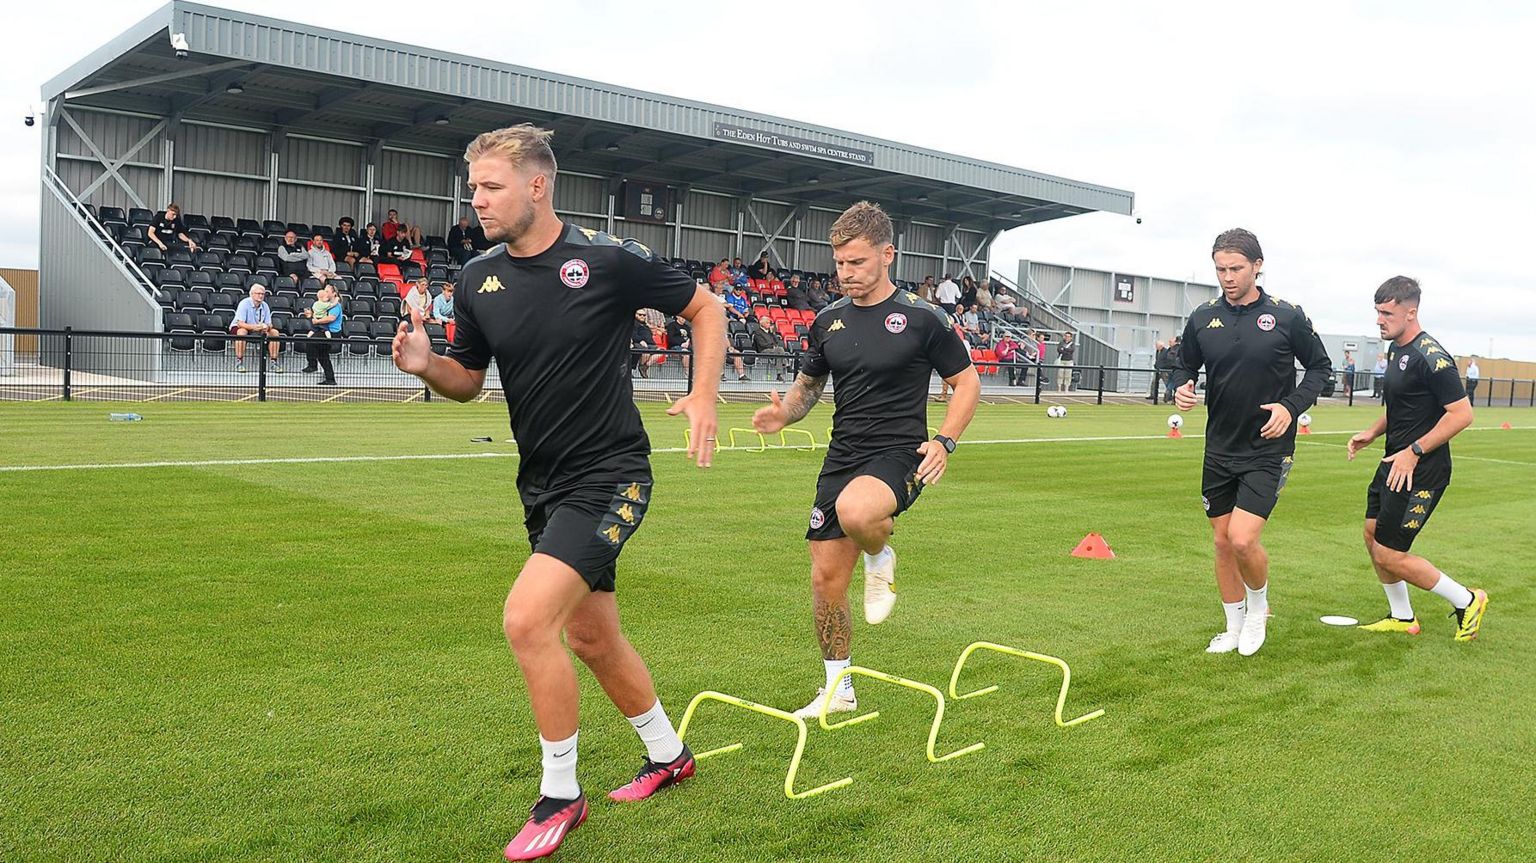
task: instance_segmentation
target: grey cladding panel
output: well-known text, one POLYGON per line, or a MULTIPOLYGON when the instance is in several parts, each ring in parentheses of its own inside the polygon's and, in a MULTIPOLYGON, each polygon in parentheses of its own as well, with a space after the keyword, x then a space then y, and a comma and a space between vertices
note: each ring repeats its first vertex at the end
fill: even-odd
POLYGON ((177 165, 218 172, 265 176, 267 172, 267 136, 258 133, 192 124, 182 125, 175 152, 177 165))
POLYGON ((691 192, 683 198, 683 224, 704 227, 715 227, 734 231, 736 227, 736 211, 734 199, 720 196, 691 192))
POLYGON ((264 181, 178 172, 175 177, 175 198, 189 214, 228 216, 232 218, 264 219, 267 211, 268 184, 264 181))
POLYGON ((560 210, 598 214, 607 213, 607 186, 605 180, 584 176, 557 175, 555 186, 555 207, 560 210))
POLYGON ((288 137, 279 164, 279 178, 302 180, 329 184, 362 186, 366 151, 361 147, 296 137, 288 137))
POLYGON ((342 216, 352 216, 355 220, 362 207, 363 197, 362 193, 347 190, 287 185, 279 185, 277 218, 285 222, 300 222, 306 224, 334 227, 342 216))
POLYGON ((447 196, 452 194, 455 170, 459 162, 455 159, 402 152, 386 149, 382 153, 379 167, 376 176, 377 187, 398 191, 447 196))
MULTIPOLYGON (((125 166, 119 169, 118 173, 138 195, 144 207, 154 210, 161 208, 165 202, 159 200, 163 171, 151 168, 125 166)), ((98 164, 69 160, 60 160, 58 174, 68 188, 78 196, 87 187, 104 173, 104 168, 98 164)), ((126 209, 139 206, 115 179, 109 179, 82 200, 96 206, 114 206, 126 209)))

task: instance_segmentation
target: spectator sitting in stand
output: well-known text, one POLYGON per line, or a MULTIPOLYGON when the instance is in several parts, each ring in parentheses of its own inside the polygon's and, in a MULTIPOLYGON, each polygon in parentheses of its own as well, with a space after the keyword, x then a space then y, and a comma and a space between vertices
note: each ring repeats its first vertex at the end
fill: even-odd
POLYGON ((960 302, 969 307, 974 307, 976 303, 977 286, 975 280, 969 275, 962 276, 961 287, 961 297, 960 302))
POLYGON ((456 225, 450 229, 446 241, 449 252, 458 264, 463 265, 478 255, 480 251, 476 246, 474 229, 468 216, 461 216, 456 225))
POLYGON ((635 311, 631 343, 630 369, 632 374, 638 372, 639 377, 648 377, 649 367, 654 364, 654 355, 636 350, 644 348, 653 350, 656 348, 655 337, 647 320, 646 310, 640 309, 635 311))
POLYGON ((736 286, 726 297, 727 304, 725 308, 728 321, 732 320, 746 322, 751 308, 751 302, 744 287, 736 286))
POLYGON ((404 240, 402 235, 397 232, 396 239, 390 240, 386 239, 380 244, 386 261, 397 264, 412 260, 414 251, 410 243, 404 240))
POLYGON ((386 240, 391 240, 410 247, 416 247, 422 245, 422 234, 419 226, 402 222, 399 218, 398 212, 394 209, 389 209, 387 213, 386 220, 381 227, 381 232, 386 240))
POLYGON ((760 254, 759 259, 750 266, 748 272, 751 279, 766 280, 773 278, 774 272, 769 260, 769 253, 765 251, 760 254))
POLYGON ((336 261, 322 234, 315 233, 307 248, 307 267, 309 275, 327 282, 336 277, 336 261))
POLYGON ((403 299, 402 318, 410 318, 408 309, 412 308, 416 309, 424 320, 430 318, 433 301, 427 278, 420 278, 414 282, 403 299))
POLYGON ((301 281, 310 274, 307 266, 308 258, 308 250, 299 240, 294 230, 287 230, 277 252, 277 263, 279 274, 283 276, 292 276, 301 281))
POLYGON ((729 267, 729 259, 723 257, 709 272, 707 276, 708 281, 711 285, 716 284, 734 285, 734 280, 729 267))
POLYGON ((729 271, 731 278, 731 283, 733 286, 738 284, 746 286, 750 277, 746 268, 739 257, 733 259, 729 271))
MULTIPOLYGON (((752 350, 759 355, 782 355, 786 353, 782 340, 778 334, 772 327, 772 320, 765 316, 758 319, 759 327, 752 332, 752 350)), ((783 360, 774 359, 768 361, 774 370, 776 380, 783 381, 783 360)))
POLYGON ((334 286, 328 283, 322 287, 314 304, 301 315, 310 321, 309 339, 302 348, 307 358, 307 364, 301 371, 305 373, 315 373, 317 362, 324 375, 318 384, 330 386, 336 385, 334 370, 331 363, 329 345, 322 340, 339 338, 342 330, 343 316, 338 294, 334 286))
POLYGON ((332 239, 332 251, 335 256, 351 265, 357 262, 362 253, 362 247, 359 236, 355 230, 355 221, 350 217, 342 217, 339 221, 337 229, 332 239))
POLYGON ((974 343, 981 334, 979 317, 973 307, 968 307, 963 304, 957 304, 955 310, 957 319, 968 341, 974 343))
MULTIPOLYGON (((258 282, 251 287, 248 297, 241 300, 236 309, 230 328, 232 335, 239 336, 277 335, 272 323, 271 310, 265 300, 267 288, 258 282)), ((243 363, 246 345, 245 339, 236 339, 233 344, 236 357, 235 371, 243 374, 246 370, 243 363)), ((282 373, 284 369, 278 364, 279 342, 269 341, 268 346, 271 361, 268 367, 273 373, 282 373)))
POLYGON ((813 278, 810 283, 810 288, 808 292, 808 298, 811 309, 818 312, 823 308, 830 303, 830 297, 819 279, 813 278))
POLYGON ((786 297, 790 308, 798 310, 808 310, 812 308, 809 298, 808 290, 801 284, 801 274, 792 274, 789 284, 786 288, 786 297))
POLYGON ((454 318, 454 294, 455 286, 451 283, 446 283, 439 294, 433 301, 429 321, 445 325, 452 322, 454 318))
POLYGON ((163 252, 168 252, 173 248, 185 247, 194 254, 199 250, 198 246, 189 236, 187 226, 181 215, 180 206, 175 203, 169 203, 163 213, 158 214, 147 233, 149 240, 163 252))
POLYGON ((1019 343, 1006 333, 1001 333, 994 347, 999 364, 1005 364, 1007 372, 1009 385, 1014 386, 1021 369, 1012 365, 1016 361, 1019 348, 1019 343))
POLYGON ((376 224, 371 222, 366 225, 357 245, 359 256, 356 263, 377 263, 384 259, 383 248, 384 240, 376 224))
POLYGON ((930 275, 925 277, 921 284, 918 285, 915 293, 922 299, 931 303, 935 302, 936 291, 936 287, 933 276, 930 275))
POLYGON ((976 305, 980 311, 992 312, 996 310, 995 298, 992 292, 989 279, 983 279, 976 289, 976 305))
POLYGON ((682 351, 690 353, 684 353, 681 357, 681 364, 686 378, 690 372, 691 366, 691 331, 686 318, 679 315, 668 320, 666 324, 667 347, 669 351, 682 351))

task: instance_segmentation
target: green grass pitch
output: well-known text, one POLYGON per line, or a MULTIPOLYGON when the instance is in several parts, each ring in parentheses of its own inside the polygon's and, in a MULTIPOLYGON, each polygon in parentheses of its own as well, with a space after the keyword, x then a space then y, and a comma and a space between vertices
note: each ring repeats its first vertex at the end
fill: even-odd
MULTIPOLYGON (((1047 667, 986 653, 971 660, 965 684, 1000 683, 998 694, 952 704, 938 741, 942 751, 985 740, 986 750, 935 766, 921 756, 932 706, 919 694, 861 681, 860 705, 882 710, 879 720, 828 734, 813 727, 801 787, 852 774, 854 785, 802 802, 780 790, 794 735, 788 725, 706 704, 689 734, 697 749, 745 740, 745 750, 702 762, 694 780, 641 805, 611 805, 603 794, 633 775, 643 750, 585 672, 580 772, 593 814, 555 859, 590 861, 1134 861, 1529 860, 1536 802, 1536 539, 1536 412, 1480 408, 1476 427, 1455 440, 1455 483, 1414 550, 1492 598, 1481 639, 1456 645, 1443 600, 1415 591, 1423 636, 1377 636, 1319 625, 1321 613, 1375 619, 1386 607, 1362 547, 1359 524, 1374 458, 1346 462, 1342 443, 1376 415, 1368 408, 1320 407, 1268 532, 1274 613, 1269 643, 1252 659, 1201 652, 1221 622, 1198 491, 1203 409, 1187 414, 1186 440, 1164 440, 1166 407, 1078 407, 1054 421, 1040 407, 984 406, 966 439, 1034 441, 960 446, 944 479, 898 522, 900 604, 889 622, 873 629, 855 614, 854 662, 941 686, 964 645, 986 639, 1064 657, 1075 672, 1068 716, 1104 707, 1106 717, 1063 731, 1049 721, 1057 683, 1047 667), (1109 562, 1067 556, 1087 531, 1102 532, 1119 557, 1109 562)), ((162 466, 0 473, 0 859, 6 861, 492 861, 521 824, 537 788, 538 749, 519 675, 499 628, 505 590, 527 553, 511 459, 304 461, 311 458, 512 452, 501 406, 138 404, 144 423, 107 423, 108 404, 0 405, 0 467, 166 461, 162 466), (209 459, 293 461, 188 466, 209 459)), ((725 452, 708 472, 669 452, 655 454, 656 503, 620 562, 620 599, 628 633, 650 664, 675 723, 692 694, 709 688, 793 710, 811 697, 823 674, 811 627, 805 528, 820 451, 725 452)), ((680 447, 683 423, 644 406, 656 447, 680 447)), ((748 425, 749 406, 722 407, 721 428, 748 425)), ((823 408, 802 425, 823 441, 829 416, 823 408)))

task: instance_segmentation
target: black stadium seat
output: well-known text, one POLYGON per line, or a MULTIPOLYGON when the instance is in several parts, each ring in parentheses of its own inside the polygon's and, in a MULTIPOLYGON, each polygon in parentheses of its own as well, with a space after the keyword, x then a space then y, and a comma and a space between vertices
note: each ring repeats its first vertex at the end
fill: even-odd
POLYGON ((370 335, 374 340, 373 349, 376 355, 382 357, 391 357, 392 343, 398 324, 375 320, 370 326, 370 335))
POLYGON ((105 206, 98 209, 98 220, 102 225, 114 224, 125 226, 128 224, 126 216, 122 208, 105 206))
POLYGON ((348 320, 343 323, 343 334, 349 341, 347 345, 348 352, 355 355, 367 355, 371 347, 367 340, 370 336, 370 325, 365 322, 348 320))
POLYGON ((221 317, 213 314, 198 315, 197 322, 197 327, 202 336, 200 347, 205 353, 223 353, 227 346, 227 330, 221 317))
POLYGON ((189 315, 181 313, 166 315, 165 322, 165 330, 173 335, 168 341, 171 351, 188 352, 195 350, 196 346, 196 327, 193 318, 189 315))

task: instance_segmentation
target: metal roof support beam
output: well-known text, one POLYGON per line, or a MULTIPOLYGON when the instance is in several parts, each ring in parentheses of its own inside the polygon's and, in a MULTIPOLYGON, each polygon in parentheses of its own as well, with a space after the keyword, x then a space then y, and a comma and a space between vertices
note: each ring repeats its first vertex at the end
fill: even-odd
POLYGON ((157 135, 166 128, 168 120, 163 119, 153 127, 115 162, 106 157, 90 137, 71 115, 61 110, 64 119, 103 167, 105 171, 78 195, 79 199, 84 200, 109 180, 115 180, 127 193, 130 199, 141 208, 149 208, 118 171, 125 165, 157 135))
POLYGON ((979 243, 974 250, 967 250, 964 244, 958 236, 958 225, 951 224, 949 232, 949 242, 953 244, 956 253, 955 258, 962 262, 961 266, 968 271, 973 264, 981 259, 982 252, 990 246, 990 240, 984 237, 979 243))
POLYGON ((99 94, 137 88, 222 71, 229 69, 251 65, 249 60, 236 60, 205 66, 197 66, 173 72, 149 76, 141 78, 67 91, 63 94, 65 100, 76 99, 99 94))
POLYGON ((761 236, 765 238, 764 246, 758 250, 759 254, 763 251, 769 251, 771 259, 778 258, 778 266, 784 266, 784 260, 776 254, 776 250, 773 245, 783 234, 786 228, 796 216, 797 211, 793 210, 782 220, 771 236, 749 201, 746 208, 761 236))

